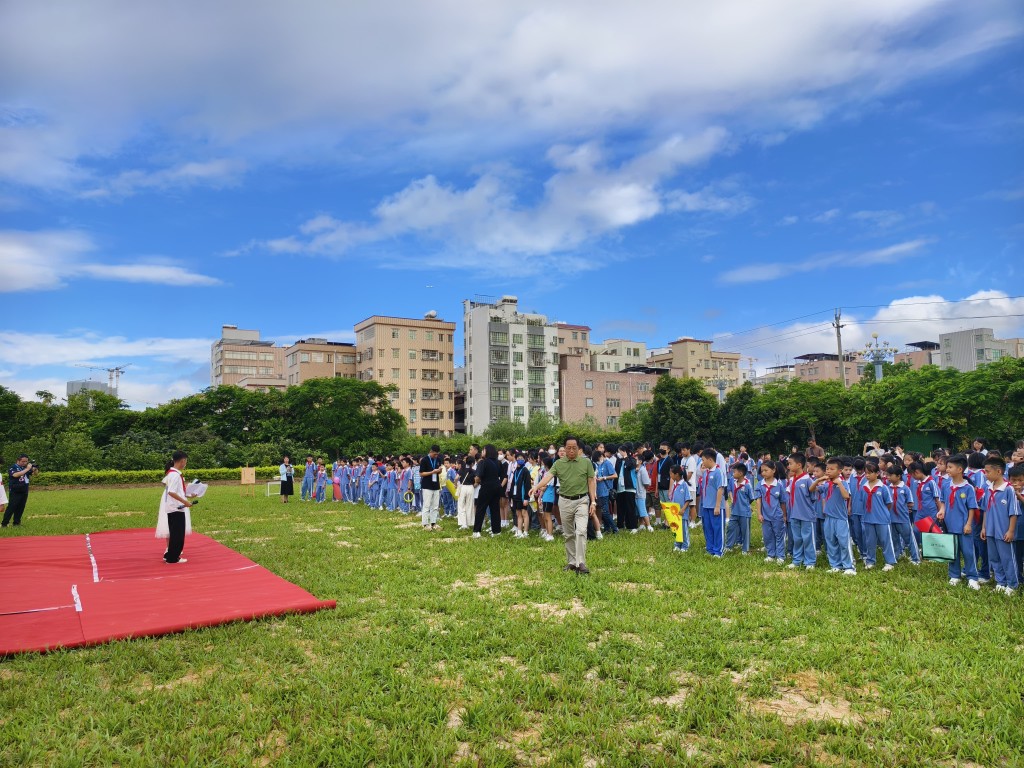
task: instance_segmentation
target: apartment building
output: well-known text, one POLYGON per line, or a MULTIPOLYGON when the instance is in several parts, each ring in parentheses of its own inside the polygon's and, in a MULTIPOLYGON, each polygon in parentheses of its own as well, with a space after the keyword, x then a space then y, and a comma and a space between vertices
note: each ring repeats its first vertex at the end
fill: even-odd
POLYGON ((257 377, 266 380, 284 380, 284 349, 276 346, 274 342, 261 340, 259 330, 240 329, 234 325, 223 325, 220 338, 211 345, 210 386, 226 385, 243 386, 242 380, 257 377))
MULTIPOLYGON (((815 382, 841 379, 839 356, 835 354, 823 353, 810 353, 793 358, 797 361, 794 367, 795 378, 802 381, 815 382)), ((843 365, 845 369, 846 383, 847 387, 859 382, 865 370, 869 365, 860 353, 844 353, 843 365)))
POLYGON ((598 344, 591 344, 590 353, 591 357, 590 366, 592 370, 616 372, 634 366, 642 366, 646 364, 648 353, 646 343, 620 339, 610 339, 598 344))
POLYGON ((914 369, 918 369, 926 365, 941 365, 940 344, 930 341, 920 341, 906 344, 910 349, 895 354, 893 363, 908 363, 914 369))
POLYGON ((942 367, 952 367, 964 372, 973 371, 981 364, 998 360, 1004 357, 1020 357, 1024 351, 1024 346, 1019 338, 1000 340, 995 338, 993 328, 975 328, 940 335, 939 343, 942 367))
POLYGON ((762 375, 756 375, 750 379, 752 385, 762 390, 766 384, 779 382, 785 382, 795 378, 795 365, 789 364, 767 367, 762 375))
POLYGON ((558 333, 558 355, 589 355, 591 350, 590 340, 591 334, 591 328, 584 325, 575 325, 564 323, 555 323, 558 333))
POLYGON ((560 357, 560 419, 567 423, 577 422, 589 418, 602 427, 617 428, 621 414, 635 407, 640 403, 651 402, 659 374, 669 371, 644 367, 627 371, 610 371, 594 370, 590 356, 576 355, 565 355, 560 357))
POLYGON ((466 376, 466 430, 472 434, 481 434, 494 420, 509 419, 526 422, 531 414, 543 411, 555 418, 559 418, 559 349, 577 346, 581 349, 588 349, 589 327, 549 323, 545 315, 519 312, 517 296, 505 296, 493 304, 464 300, 464 341, 466 376))
POLYGON ((362 380, 375 380, 384 385, 394 385, 396 389, 391 396, 393 406, 405 417, 409 435, 451 436, 455 429, 454 335, 455 323, 438 319, 436 312, 429 312, 421 319, 380 316, 372 316, 356 324, 356 377, 362 380))
POLYGON ((743 382, 739 362, 741 357, 739 353, 714 350, 712 341, 696 339, 691 337, 679 337, 666 348, 652 349, 647 356, 647 364, 656 367, 669 367, 675 377, 699 379, 708 391, 715 394, 726 393, 741 386, 743 382), (719 382, 724 383, 724 388, 719 388, 719 382))
POLYGON ((356 358, 357 354, 355 344, 344 342, 332 342, 322 338, 308 338, 296 342, 284 350, 286 386, 294 386, 314 378, 356 378, 357 374, 356 358))

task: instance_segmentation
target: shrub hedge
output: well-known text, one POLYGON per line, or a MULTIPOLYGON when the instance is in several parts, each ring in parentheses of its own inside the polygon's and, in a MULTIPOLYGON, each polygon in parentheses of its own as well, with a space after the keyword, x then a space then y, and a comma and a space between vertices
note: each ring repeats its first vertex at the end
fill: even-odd
MULTIPOLYGON (((31 484, 38 487, 76 485, 110 485, 160 483, 164 475, 163 470, 73 470, 75 471, 51 472, 43 471, 32 477, 31 484)), ((240 468, 188 469, 184 472, 186 481, 197 479, 201 481, 224 480, 241 480, 240 468)), ((278 467, 256 467, 257 483, 278 478, 278 467)))

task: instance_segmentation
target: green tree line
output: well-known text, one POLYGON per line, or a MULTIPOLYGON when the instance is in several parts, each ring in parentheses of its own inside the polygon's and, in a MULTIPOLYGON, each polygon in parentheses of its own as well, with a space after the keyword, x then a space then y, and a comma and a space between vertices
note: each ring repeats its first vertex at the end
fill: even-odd
POLYGON ((44 471, 104 469, 133 470, 160 469, 173 449, 186 450, 192 467, 205 468, 276 465, 285 452, 297 458, 309 453, 330 458, 360 454, 423 453, 436 441, 445 452, 463 453, 472 441, 522 448, 559 443, 570 433, 586 442, 636 440, 711 440, 722 449, 745 444, 752 450, 784 451, 813 437, 829 451, 859 453, 864 441, 874 438, 888 445, 906 442, 911 435, 924 433, 935 443, 959 449, 978 435, 1003 448, 1024 437, 1024 360, 1005 358, 967 373, 930 366, 917 370, 891 365, 882 381, 863 380, 845 390, 838 382, 788 382, 769 385, 761 392, 748 384, 731 392, 722 404, 696 380, 662 376, 654 387, 652 401, 623 414, 615 433, 591 420, 565 425, 542 413, 531 416, 529 422, 499 421, 478 438, 462 434, 442 439, 408 435, 403 417, 390 405, 390 389, 372 381, 349 379, 315 379, 283 391, 257 392, 224 385, 142 411, 131 411, 117 397, 86 391, 59 404, 52 396, 29 402, 0 386, 0 454, 9 463, 22 452, 40 463, 44 471))

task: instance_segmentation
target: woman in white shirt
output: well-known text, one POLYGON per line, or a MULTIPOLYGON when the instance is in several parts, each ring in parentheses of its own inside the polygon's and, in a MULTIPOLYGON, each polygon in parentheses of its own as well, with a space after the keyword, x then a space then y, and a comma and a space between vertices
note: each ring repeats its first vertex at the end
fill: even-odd
POLYGON ((181 557, 186 535, 191 532, 189 508, 193 505, 187 498, 182 473, 187 464, 188 455, 182 451, 175 451, 172 456, 172 460, 168 463, 163 481, 164 489, 161 500, 156 537, 168 539, 168 546, 164 556, 164 561, 169 564, 186 563, 186 559, 181 557))

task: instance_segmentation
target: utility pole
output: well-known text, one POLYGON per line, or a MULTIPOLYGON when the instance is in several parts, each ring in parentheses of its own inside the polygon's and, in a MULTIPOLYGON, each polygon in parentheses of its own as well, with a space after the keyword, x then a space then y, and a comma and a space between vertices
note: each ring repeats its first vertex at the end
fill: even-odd
POLYGON ((837 352, 839 364, 840 378, 844 389, 847 385, 845 365, 845 361, 843 353, 841 330, 844 326, 841 323, 841 309, 836 307, 833 326, 836 332, 837 346, 837 352))

